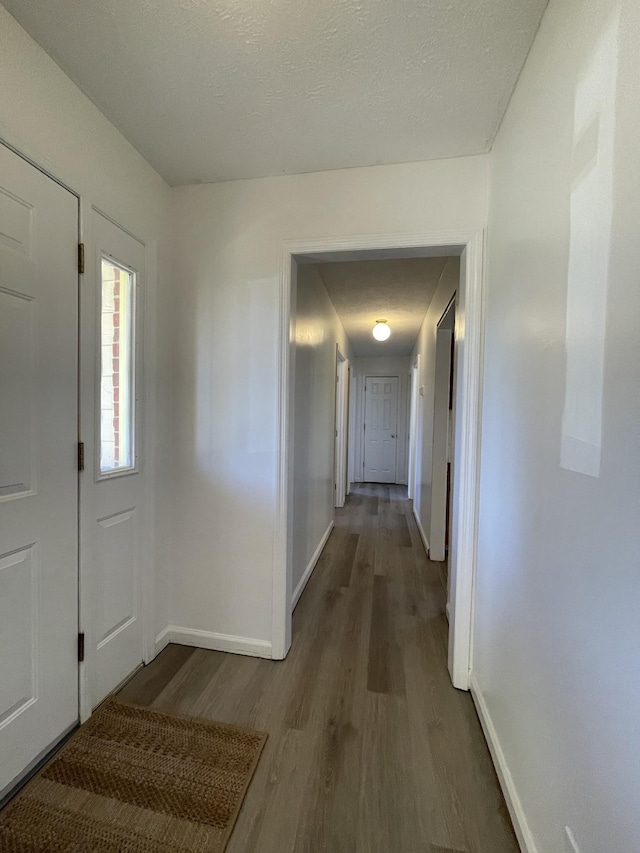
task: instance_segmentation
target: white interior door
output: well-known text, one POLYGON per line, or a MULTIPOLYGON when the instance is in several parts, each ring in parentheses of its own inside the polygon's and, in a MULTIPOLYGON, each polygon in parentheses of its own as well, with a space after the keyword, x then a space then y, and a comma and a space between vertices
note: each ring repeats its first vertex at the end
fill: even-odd
POLYGON ((365 382, 365 412, 364 435, 365 442, 364 463, 364 478, 366 482, 396 483, 398 400, 398 377, 385 377, 367 376, 365 382))
POLYGON ((11 787, 78 719, 78 568, 77 543, 78 475, 77 471, 78 211, 77 198, 0 144, 0 795, 11 787))
POLYGON ((86 628, 87 688, 92 708, 119 685, 143 661, 143 634, 141 612, 141 582, 143 514, 142 393, 142 325, 145 270, 145 246, 99 213, 91 211, 91 243, 95 248, 92 270, 88 270, 83 297, 81 327, 83 333, 82 418, 82 439, 85 444, 85 470, 81 478, 81 557, 83 568, 83 612, 90 614, 86 628))

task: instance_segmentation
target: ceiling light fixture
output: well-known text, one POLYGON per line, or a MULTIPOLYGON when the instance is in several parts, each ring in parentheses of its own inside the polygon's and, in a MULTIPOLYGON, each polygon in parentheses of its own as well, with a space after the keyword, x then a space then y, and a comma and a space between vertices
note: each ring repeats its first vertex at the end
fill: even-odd
POLYGON ((379 341, 384 341, 388 339, 391 333, 391 329, 386 320, 377 320, 373 328, 372 333, 374 338, 379 341))

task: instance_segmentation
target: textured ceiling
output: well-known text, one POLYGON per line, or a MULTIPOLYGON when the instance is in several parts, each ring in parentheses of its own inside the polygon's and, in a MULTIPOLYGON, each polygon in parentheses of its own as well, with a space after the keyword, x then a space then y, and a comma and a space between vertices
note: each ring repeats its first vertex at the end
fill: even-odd
POLYGON ((174 185, 484 153, 489 149, 548 0, 242 0, 2 0, 16 18, 170 184, 174 185))
POLYGON ((317 266, 328 293, 348 335, 356 355, 360 357, 381 356, 402 356, 411 354, 417 335, 434 293, 447 257, 392 260, 340 262, 324 263, 317 266), (377 319, 387 319, 393 333, 386 342, 374 341, 371 330, 377 319))

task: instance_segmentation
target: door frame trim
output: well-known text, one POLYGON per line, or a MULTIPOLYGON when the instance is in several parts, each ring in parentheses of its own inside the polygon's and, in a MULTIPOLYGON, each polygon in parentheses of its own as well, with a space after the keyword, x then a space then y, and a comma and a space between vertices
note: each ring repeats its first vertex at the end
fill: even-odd
POLYGON ((334 509, 344 507, 347 490, 347 456, 348 452, 347 415, 347 405, 348 377, 349 361, 343 354, 338 343, 336 343, 336 391, 335 398, 336 402, 335 421, 334 458, 334 509))
POLYGON ((417 476, 417 446, 419 391, 420 363, 420 353, 410 359, 409 382, 409 435, 407 473, 407 484, 408 498, 414 501, 414 510, 419 509, 415 503, 417 476))
POLYGON ((342 237, 311 238, 284 242, 281 247, 280 276, 278 392, 276 474, 276 518, 273 549, 272 603, 272 657, 278 659, 285 658, 291 644, 292 541, 292 495, 294 414, 296 261, 316 263, 331 254, 335 260, 356 259, 360 256, 409 257, 458 255, 461 259, 459 294, 462 321, 458 332, 458 390, 455 447, 457 469, 454 475, 454 502, 456 509, 452 524, 451 608, 449 630, 449 670, 454 686, 468 691, 472 664, 472 639, 476 552, 484 317, 484 279, 485 233, 484 228, 399 234, 378 234, 342 237))
MULTIPOLYGON (((448 500, 446 471, 443 483, 441 476, 436 478, 435 469, 436 461, 442 462, 441 458, 437 459, 436 448, 443 443, 447 449, 450 432, 449 415, 450 392, 455 363, 455 351, 452 355, 451 348, 455 341, 455 326, 457 290, 436 324, 436 339, 434 369, 433 426, 432 444, 431 509, 428 528, 429 558, 437 563, 446 559, 446 517, 448 500), (449 330, 441 327, 445 318, 453 310, 454 314, 454 326, 449 330), (441 352, 441 342, 448 334, 448 343, 445 362, 441 352), (446 431, 442 432, 440 420, 444 410, 446 413, 447 422, 446 431), (443 389, 443 382, 446 378, 446 388, 443 389), (447 368, 446 373, 442 368, 445 363, 447 368), (446 390, 446 400, 441 394, 446 390), (436 479, 440 481, 436 490, 436 479), (444 520, 442 517, 444 507, 444 520)), ((456 467, 454 459, 452 470, 456 467)))

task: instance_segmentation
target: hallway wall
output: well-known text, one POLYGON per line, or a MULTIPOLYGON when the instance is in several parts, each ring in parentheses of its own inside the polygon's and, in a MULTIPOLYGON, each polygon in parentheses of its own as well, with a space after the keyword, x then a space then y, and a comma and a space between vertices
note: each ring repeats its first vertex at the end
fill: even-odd
POLYGON ((200 640, 234 642, 236 637, 257 640, 257 653, 270 653, 274 539, 276 515, 277 383, 279 302, 282 242, 288 239, 485 227, 487 212, 487 156, 176 188, 174 192, 173 221, 176 239, 177 299, 173 337, 176 390, 174 450, 172 454, 173 540, 162 561, 175 570, 171 623, 185 628, 200 640))
POLYGON ((330 300, 316 265, 297 265, 296 323, 295 328, 295 399, 294 434, 292 584, 294 603, 299 596, 303 584, 308 580, 313 558, 333 523, 335 495, 334 488, 334 451, 336 376, 336 343, 340 346, 340 353, 352 363, 353 357, 350 342, 330 300))
POLYGON ((640 849, 637 770, 640 766, 640 334, 640 149, 639 145, 640 5, 636 0, 551 0, 492 152, 479 542, 477 574, 473 673, 477 693, 495 734, 525 826, 529 852, 562 853, 565 848, 564 826, 571 827, 581 853, 623 853, 640 849))
POLYGON ((424 387, 423 395, 418 397, 417 424, 416 434, 422 438, 418 443, 416 450, 416 486, 414 500, 414 510, 419 520, 423 541, 427 541, 431 523, 431 502, 435 376, 436 342, 437 325, 448 305, 459 287, 460 273, 460 260, 456 257, 449 257, 447 261, 437 288, 419 332, 415 347, 410 360, 410 364, 415 364, 416 356, 420 356, 420 365, 418 385, 424 387))
POLYGON ((410 360, 408 356, 405 357, 372 357, 356 359, 352 391, 351 450, 349 462, 352 482, 363 482, 364 445, 363 436, 364 416, 364 384, 366 376, 379 376, 398 375, 397 474, 396 483, 407 485, 408 414, 410 360))

